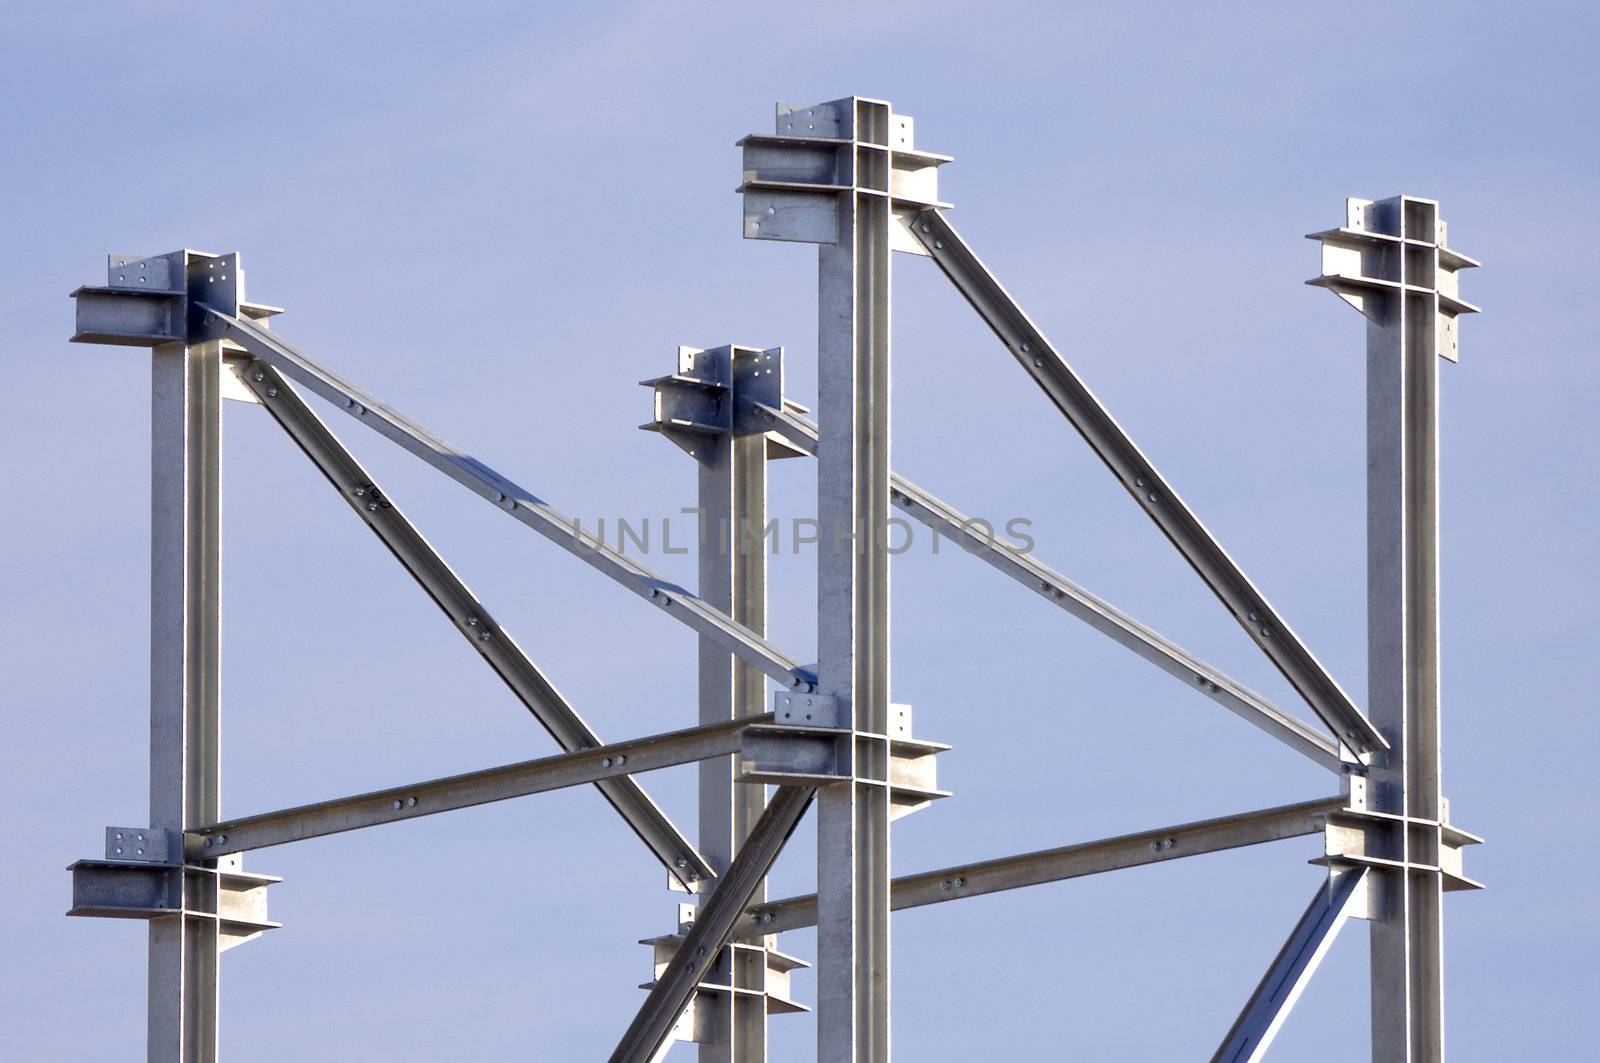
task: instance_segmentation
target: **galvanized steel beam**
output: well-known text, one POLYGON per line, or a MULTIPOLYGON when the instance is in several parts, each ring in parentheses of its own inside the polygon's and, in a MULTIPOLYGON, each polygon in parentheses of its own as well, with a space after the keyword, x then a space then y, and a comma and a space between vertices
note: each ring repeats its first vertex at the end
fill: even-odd
POLYGON ((197 826, 190 830, 185 847, 191 857, 215 857, 554 790, 737 753, 743 729, 763 718, 729 721, 621 742, 588 750, 511 764, 294 808, 197 826))
POLYGON ((649 995, 610 1057, 611 1063, 653 1063, 699 983, 705 978, 720 951, 727 944, 735 924, 808 807, 815 791, 807 786, 780 786, 736 856, 702 906, 676 955, 651 988, 649 995))
POLYGON ((1174 490, 938 210, 926 210, 916 219, 912 230, 934 260, 1022 366, 1234 616, 1260 648, 1341 742, 1363 759, 1386 747, 1386 741, 1174 490))
POLYGON ((853 98, 832 104, 841 138, 851 141, 839 163, 847 184, 835 198, 837 240, 819 246, 818 412, 821 430, 817 453, 819 522, 824 542, 818 553, 818 694, 834 697, 855 737, 846 751, 849 779, 821 790, 818 801, 817 1030, 819 1063, 889 1063, 891 967, 889 906, 891 802, 889 791, 890 672, 888 515, 890 458, 890 274, 892 211, 889 197, 891 112, 888 103, 853 98))
MULTIPOLYGON (((767 563, 761 540, 749 544, 747 536, 765 525, 767 478, 765 433, 739 432, 729 409, 728 428, 696 440, 699 535, 697 590, 701 599, 760 636, 766 632, 767 563)), ((765 1063, 767 1056, 767 957, 749 950, 720 948, 708 973, 711 980, 731 987, 730 993, 705 995, 698 1033, 700 1063, 765 1063)), ((699 767, 699 844, 717 874, 723 874, 747 841, 766 806, 766 787, 741 783, 736 757, 702 761, 699 767)), ((700 640, 698 660, 699 710, 702 726, 765 716, 766 682, 761 672, 709 640, 700 640)), ((730 346, 692 353, 698 376, 727 381, 726 402, 738 405, 734 391, 758 372, 776 371, 773 383, 781 390, 781 363, 777 352, 730 346)), ((765 899, 765 879, 760 880, 751 896, 765 899)))
POLYGON ((1362 906, 1368 873, 1367 868, 1337 870, 1320 887, 1212 1059, 1212 1063, 1256 1063, 1264 1058, 1277 1033, 1346 920, 1362 906))
POLYGON ((205 307, 205 334, 231 341, 339 408, 593 567, 707 638, 726 648, 790 689, 809 689, 816 679, 800 662, 635 559, 593 537, 585 537, 576 522, 504 476, 405 418, 366 392, 332 374, 291 345, 255 323, 205 307))
MULTIPOLYGON (((938 533, 945 534, 997 570, 1042 595, 1051 602, 1284 743, 1333 772, 1342 769, 1336 742, 1081 586, 1031 554, 1020 552, 979 533, 970 517, 913 483, 895 474, 891 474, 891 501, 896 507, 938 533)), ((760 406, 760 413, 786 440, 807 453, 816 453, 817 427, 793 409, 760 406)))
MULTIPOLYGON (((1090 875, 1323 832, 1327 817, 1345 807, 1345 799, 1338 796, 1166 827, 1030 853, 968 863, 894 878, 891 885, 891 908, 896 911, 1090 875)), ((773 933, 816 925, 817 897, 813 894, 753 905, 739 924, 739 936, 773 933)))
POLYGON ((1443 833, 1448 821, 1440 781, 1438 576, 1438 358, 1458 358, 1457 318, 1478 308, 1459 300, 1459 272, 1478 263, 1448 248, 1446 227, 1434 201, 1403 196, 1375 202, 1351 198, 1340 229, 1311 235, 1322 242, 1322 275, 1309 282, 1329 289, 1362 312, 1367 321, 1367 484, 1369 701, 1374 721, 1389 743, 1389 754, 1373 765, 1369 789, 1370 810, 1398 818, 1385 851, 1370 854, 1390 863, 1372 877, 1377 895, 1371 933, 1373 1060, 1377 1063, 1433 1063, 1443 1058, 1442 951, 1443 833))
MULTIPOLYGON (((150 827, 179 833, 217 818, 220 807, 220 482, 222 354, 220 344, 173 342, 152 350, 151 684, 150 827)), ((217 1057, 220 937, 214 876, 180 874, 176 882, 180 912, 149 922, 147 1058, 153 1063, 214 1063, 217 1057)))
MULTIPOLYGON (((574 753, 602 746, 602 741, 412 523, 343 444, 275 368, 258 360, 247 367, 241 376, 263 406, 369 528, 563 750, 574 753)), ((598 780, 596 787, 683 888, 693 893, 701 882, 716 876, 712 867, 633 778, 621 776, 598 780)))

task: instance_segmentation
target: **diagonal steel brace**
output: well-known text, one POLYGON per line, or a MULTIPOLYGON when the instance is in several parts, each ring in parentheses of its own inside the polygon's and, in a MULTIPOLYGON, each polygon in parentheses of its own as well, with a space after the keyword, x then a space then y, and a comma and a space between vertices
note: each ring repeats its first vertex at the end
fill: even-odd
MULTIPOLYGON (((267 411, 435 603, 564 751, 574 753, 603 745, 600 738, 538 668, 350 452, 275 368, 256 360, 242 375, 267 411)), ((711 866, 632 777, 622 776, 594 784, 679 883, 690 891, 716 876, 711 866)))
POLYGON ((938 209, 920 213, 910 227, 932 259, 1205 582, 1334 735, 1363 760, 1389 746, 1383 737, 1233 560, 967 244, 938 209))

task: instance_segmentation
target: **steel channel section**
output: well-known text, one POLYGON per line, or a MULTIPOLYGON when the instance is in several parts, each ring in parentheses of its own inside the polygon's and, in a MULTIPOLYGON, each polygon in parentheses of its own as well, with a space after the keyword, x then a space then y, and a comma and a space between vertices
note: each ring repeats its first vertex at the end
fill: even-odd
POLYGON ((699 983, 705 979, 719 953, 729 941, 737 921, 810 804, 815 790, 802 786, 780 786, 736 856, 698 912, 682 944, 656 982, 610 1058, 611 1063, 648 1063, 659 1058, 659 1053, 699 983))
MULTIPOLYGON (((897 911, 1235 848, 1321 833, 1327 816, 1345 807, 1345 799, 1337 796, 1213 819, 1174 825, 1141 832, 1030 853, 963 864, 894 878, 891 885, 891 908, 897 911)), ((817 895, 791 897, 752 906, 741 926, 741 936, 779 932, 817 925, 817 895)))
MULTIPOLYGON (((561 748, 570 753, 602 746, 602 741, 398 507, 276 369, 257 360, 244 371, 244 379, 272 417, 447 617, 561 748)), ((596 787, 684 889, 695 891, 701 882, 715 876, 711 866, 633 778, 624 775, 596 782, 596 787)))
POLYGON ((890 483, 890 226, 894 223, 887 191, 889 105, 857 98, 853 103, 852 186, 839 196, 837 243, 819 245, 818 441, 818 692, 837 699, 852 728, 849 781, 822 788, 818 797, 817 1029, 819 1063, 887 1063, 890 1057, 890 996, 889 591, 887 536, 890 483))
MULTIPOLYGON (((220 806, 220 542, 221 348, 218 343, 168 343, 152 350, 151 678, 150 823, 153 829, 179 833, 218 818, 220 806)), ((149 927, 148 992, 148 1057, 151 1063, 211 1063, 217 1058, 219 925, 216 917, 216 875, 203 872, 183 875, 182 914, 151 919, 149 927)))
POLYGON ((253 322, 207 307, 201 308, 208 336, 228 339, 344 411, 628 589, 658 606, 704 637, 713 640, 789 688, 810 690, 816 679, 800 662, 638 561, 592 537, 581 534, 577 522, 486 465, 435 436, 360 389, 334 375, 282 339, 253 322))
POLYGON ((1212 1063, 1257 1063, 1266 1056, 1267 1050, 1348 917, 1358 905, 1368 873, 1367 868, 1337 870, 1317 890, 1307 908, 1212 1059, 1212 1063))
POLYGON ((712 758, 727 758, 739 752, 742 732, 755 720, 743 719, 631 740, 585 751, 522 762, 224 822, 212 822, 190 830, 185 842, 191 856, 216 857, 534 794, 712 758))
MULTIPOLYGON (((891 501, 896 507, 935 531, 943 533, 1005 575, 1040 593, 1049 601, 1294 749, 1331 771, 1342 770, 1338 747, 1333 740, 1084 588, 1044 562, 978 534, 967 515, 917 485, 897 475, 891 475, 891 501)), ((761 407, 760 412, 793 446, 812 454, 816 453, 817 427, 794 411, 761 407)))
MULTIPOLYGON (((760 535, 766 516, 766 440, 764 434, 737 435, 727 431, 709 439, 697 449, 699 521, 698 589, 700 598, 756 634, 766 634, 766 559, 760 535)), ((701 1063, 764 1063, 767 1053, 765 956, 755 950, 723 948, 717 953, 711 972, 712 980, 747 992, 706 995, 697 1036, 701 1063)), ((736 758, 702 760, 699 766, 699 844, 716 875, 724 874, 766 807, 765 786, 739 783, 736 758)), ((700 640, 698 662, 700 724, 708 727, 765 714, 766 683, 763 673, 709 640, 700 640)), ((729 346, 726 379, 733 385, 738 348, 729 346)), ((765 880, 756 885, 753 898, 765 899, 765 880)))
POLYGON ((938 210, 927 210, 916 221, 912 229, 936 263, 1025 369, 1312 709, 1354 753, 1364 759, 1386 746, 1385 738, 1363 714, 1125 432, 938 210))
MULTIPOLYGON (((1438 292, 1410 288, 1380 300, 1381 312, 1367 316, 1368 604, 1369 698, 1373 719, 1391 743, 1390 755, 1370 774, 1375 809, 1408 817, 1395 839, 1399 851, 1386 854, 1403 862, 1406 869, 1379 873, 1378 917, 1371 924, 1373 1060, 1377 1063, 1429 1063, 1443 1058, 1442 971, 1442 877, 1438 872, 1442 810, 1440 780, 1438 578, 1438 352, 1435 348, 1438 292)), ((1429 246, 1403 255, 1406 282, 1418 289, 1433 288, 1438 248, 1429 246)), ((1413 201, 1392 200, 1376 205, 1379 226, 1399 233, 1410 221, 1399 216, 1413 201)), ((1431 219, 1423 239, 1435 241, 1433 205, 1427 204, 1431 219)))

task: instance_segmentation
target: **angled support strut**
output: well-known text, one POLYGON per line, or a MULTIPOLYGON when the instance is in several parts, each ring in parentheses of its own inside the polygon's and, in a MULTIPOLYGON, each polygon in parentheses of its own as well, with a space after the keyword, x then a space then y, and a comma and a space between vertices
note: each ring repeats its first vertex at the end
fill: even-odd
MULTIPOLYGON (((891 502, 907 515, 963 544, 983 560, 1020 583, 1044 594, 1048 600, 1182 681, 1305 756, 1336 772, 1341 767, 1336 742, 1086 589, 1042 561, 993 543, 977 533, 967 515, 910 481, 891 474, 891 502)), ((792 409, 758 406, 759 415, 796 448, 814 455, 818 439, 817 425, 792 409)))
POLYGON ((922 211, 911 228, 937 265, 1232 614, 1323 722, 1361 759, 1387 748, 1387 742, 1228 554, 982 262, 938 209, 922 211))
POLYGON ((1212 1059, 1212 1063, 1256 1063, 1262 1058, 1348 917, 1354 913, 1364 899, 1367 868, 1345 869, 1335 871, 1318 889, 1309 905, 1212 1059))
POLYGON ((203 335, 230 340, 427 463, 630 590, 678 618, 685 625, 751 663, 786 687, 803 690, 814 688, 816 677, 798 661, 730 617, 618 550, 580 534, 577 522, 494 470, 423 429, 362 390, 336 376, 279 337, 254 322, 199 305, 203 335))
MULTIPOLYGON (((602 741, 397 506, 343 444, 275 368, 258 360, 246 369, 242 376, 267 411, 385 546, 565 752, 574 753, 600 746, 602 741)), ((716 876, 711 866, 632 777, 622 776, 598 781, 596 787, 675 878, 689 891, 716 876)))
POLYGON ((665 1042, 699 982, 707 975, 722 948, 727 944, 743 910, 762 883, 770 867, 811 803, 815 789, 802 786, 780 787, 701 909, 679 950, 657 981, 610 1058, 610 1063, 651 1063, 665 1042))

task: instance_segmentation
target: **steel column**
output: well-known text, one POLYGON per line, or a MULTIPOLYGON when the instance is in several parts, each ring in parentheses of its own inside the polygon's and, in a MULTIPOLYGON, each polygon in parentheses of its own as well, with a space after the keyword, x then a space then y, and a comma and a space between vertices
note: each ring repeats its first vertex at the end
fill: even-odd
POLYGON ((889 560, 886 531, 889 513, 890 299, 889 106, 856 98, 850 131, 854 187, 840 197, 838 242, 819 247, 819 379, 818 510, 822 539, 818 563, 818 693, 836 698, 856 735, 850 749, 851 780, 822 789, 818 798, 818 854, 817 1001, 819 1063, 887 1063, 890 1057, 889 718, 889 560))
POLYGON ((1479 840, 1450 825, 1440 779, 1438 571, 1438 358, 1458 360, 1458 317, 1479 309, 1460 299, 1459 273, 1479 264, 1447 246, 1447 229, 1433 200, 1399 196, 1379 201, 1347 199, 1344 226, 1309 235, 1322 243, 1322 274, 1307 283, 1327 288, 1361 312, 1367 320, 1367 489, 1369 702, 1372 719, 1390 748, 1372 764, 1364 802, 1371 815, 1357 845, 1359 859, 1374 866, 1371 941, 1372 1046, 1374 1063, 1433 1063, 1443 1058, 1442 973, 1442 892, 1478 886, 1461 874, 1460 846, 1479 840))
MULTIPOLYGON (((188 346, 181 342, 158 345, 152 351, 151 699, 150 824, 156 831, 181 832, 215 820, 219 816, 220 548, 221 346, 215 342, 188 346)), ((217 1057, 218 961, 220 946, 215 874, 182 874, 182 913, 149 921, 148 1002, 148 1059, 153 1063, 212 1063, 217 1057)))
POLYGON ((1438 874, 1441 812, 1439 714, 1438 546, 1438 294, 1433 291, 1436 266, 1436 205, 1396 198, 1372 206, 1371 228, 1422 239, 1429 247, 1402 246, 1395 251, 1407 288, 1373 301, 1367 329, 1367 436, 1369 705, 1373 720, 1391 744, 1389 754, 1371 773, 1373 809, 1407 817, 1395 840, 1402 869, 1377 875, 1381 895, 1371 930, 1373 1063, 1429 1063, 1442 1059, 1442 877, 1438 874))
MULTIPOLYGON (((757 635, 766 635, 766 558, 761 537, 766 511, 766 439, 764 434, 738 435, 729 432, 705 439, 698 449, 699 558, 699 598, 757 635)), ((765 995, 767 969, 764 955, 750 949, 721 948, 711 969, 711 980, 752 993, 707 994, 698 1037, 701 1063, 765 1063, 767 1043, 765 995)), ((736 757, 703 760, 699 767, 699 846, 717 876, 724 874, 766 807, 765 786, 739 783, 736 757)), ((704 727, 765 714, 766 681, 762 672, 710 640, 699 640, 698 668, 700 721, 704 727)), ((728 347, 726 380, 735 380, 733 361, 741 355, 738 348, 728 347)), ((757 902, 765 898, 765 879, 759 881, 751 897, 757 902)))

